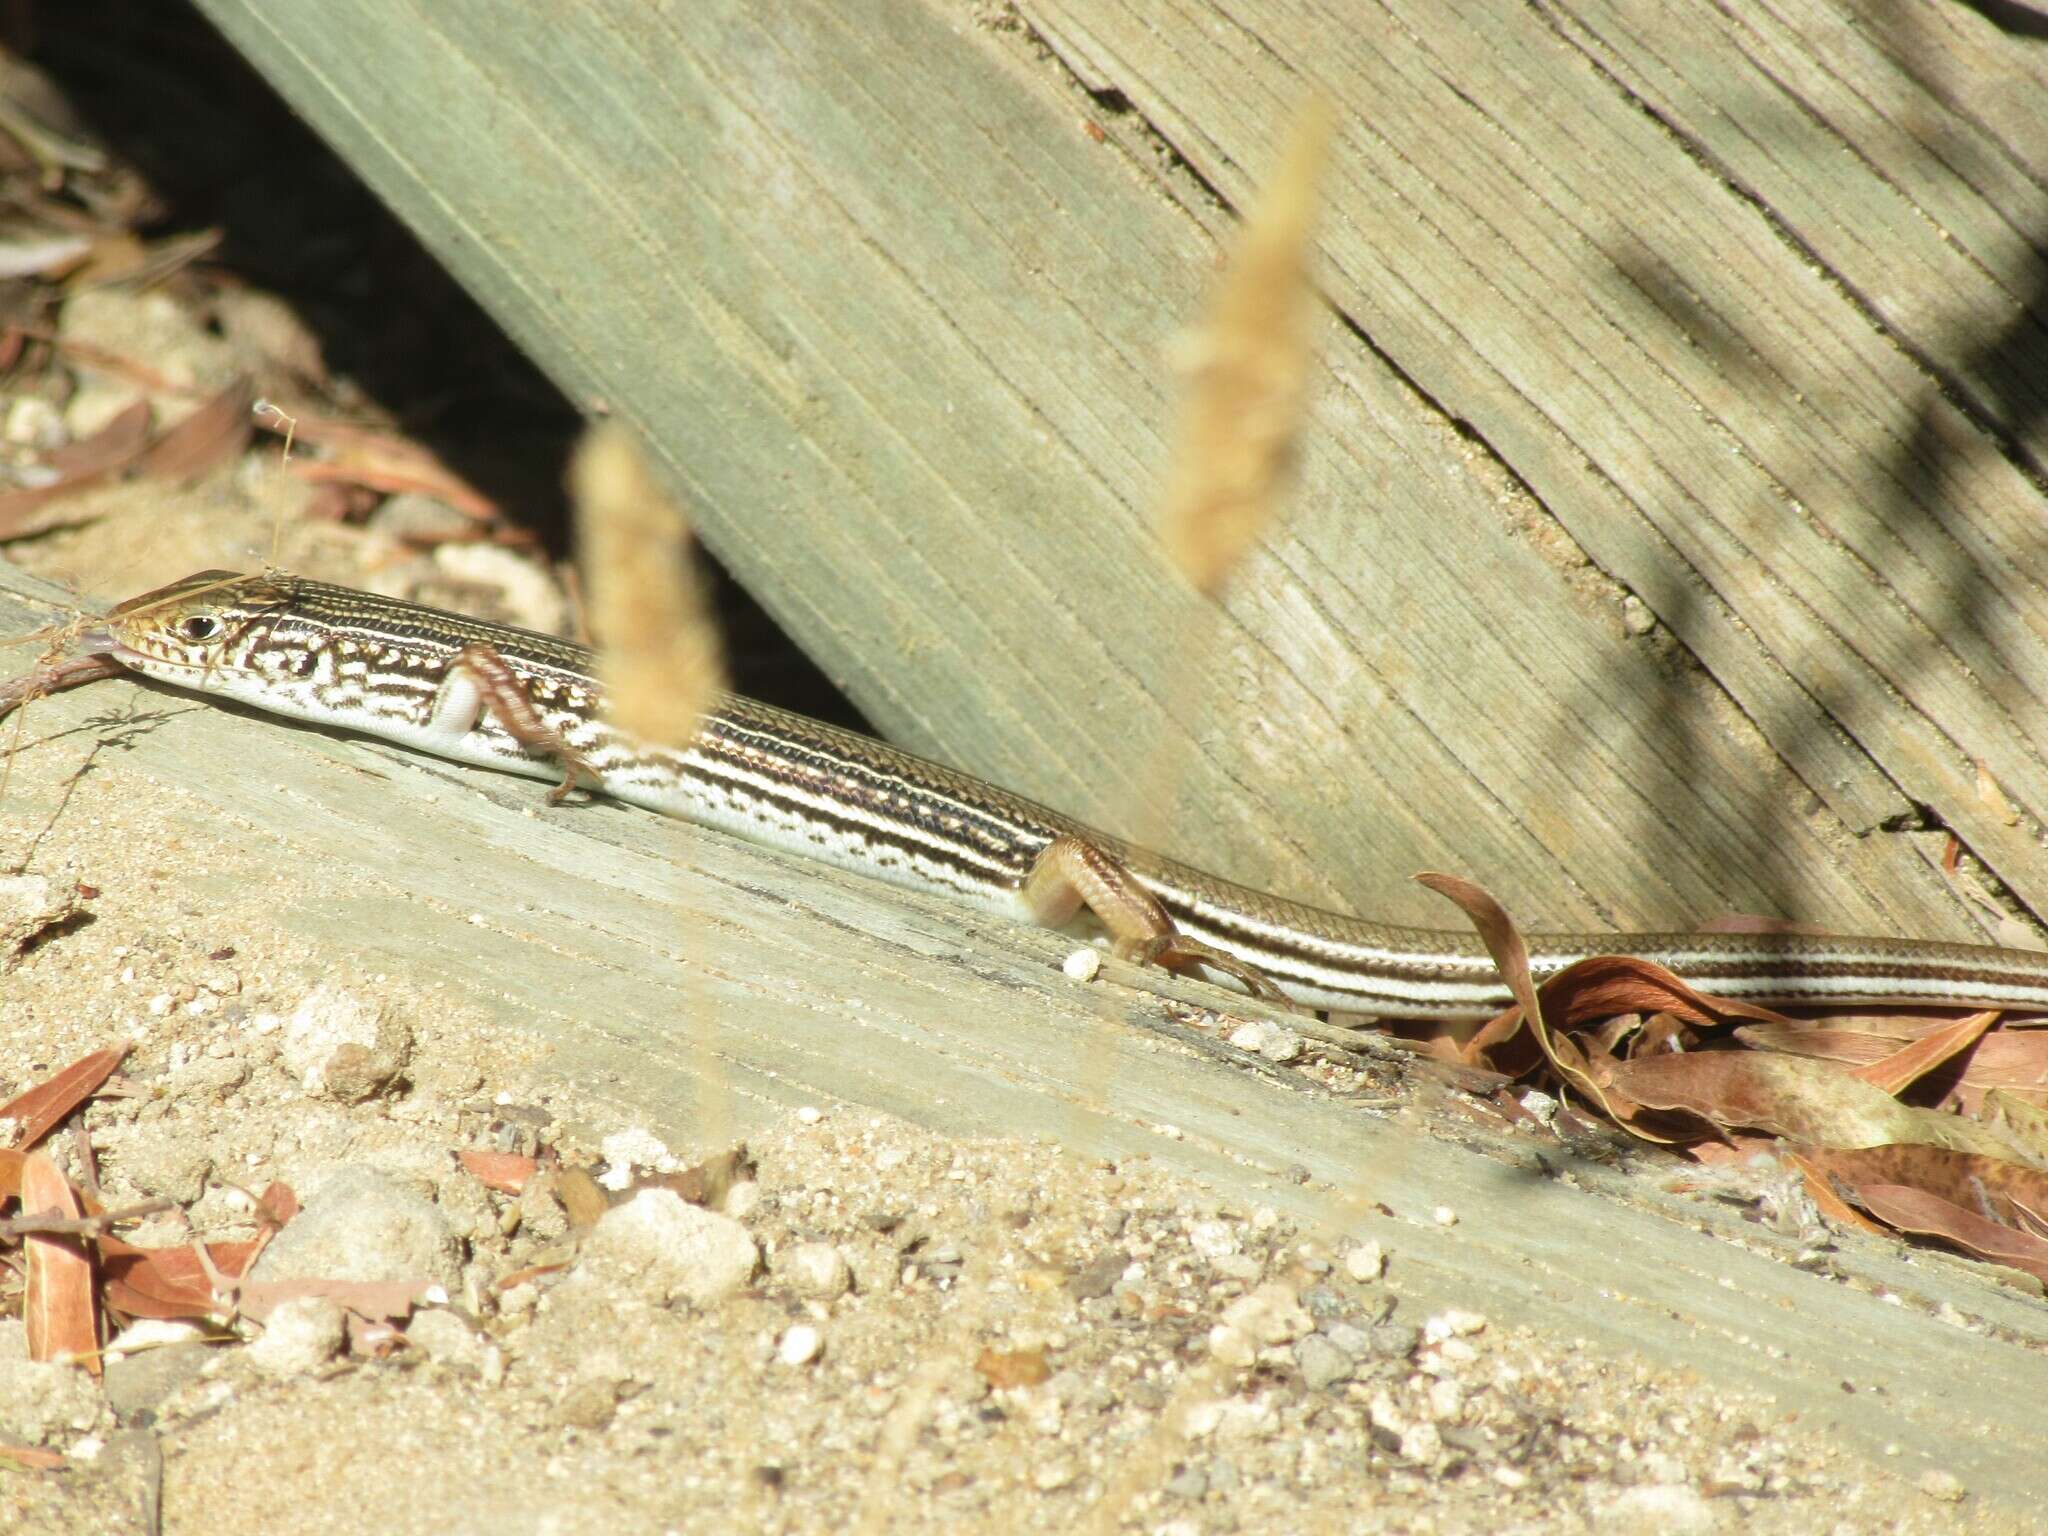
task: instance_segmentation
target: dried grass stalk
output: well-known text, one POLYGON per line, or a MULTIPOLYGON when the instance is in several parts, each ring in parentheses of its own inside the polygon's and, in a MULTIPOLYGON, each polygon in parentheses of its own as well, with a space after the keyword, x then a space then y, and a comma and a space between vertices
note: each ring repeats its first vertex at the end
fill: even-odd
POLYGON ((691 555, 691 531, 682 509, 664 494, 631 434, 616 424, 598 424, 587 433, 572 462, 570 480, 592 627, 600 649, 599 669, 608 694, 607 715, 620 728, 649 741, 678 746, 689 742, 725 684, 722 650, 691 555))
POLYGON ((1315 209, 1315 184, 1325 156, 1333 117, 1327 102, 1314 97, 1302 111, 1274 176, 1246 218, 1229 268, 1201 321, 1176 350, 1176 363, 1186 379, 1160 517, 1161 535, 1171 558, 1199 591, 1213 596, 1277 512, 1300 426, 1312 351, 1309 340, 1313 292, 1308 273, 1315 209))

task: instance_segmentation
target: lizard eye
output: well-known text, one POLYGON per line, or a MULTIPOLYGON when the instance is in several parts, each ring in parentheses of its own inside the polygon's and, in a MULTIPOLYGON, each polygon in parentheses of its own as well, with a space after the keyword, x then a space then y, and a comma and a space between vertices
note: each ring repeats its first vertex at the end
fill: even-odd
POLYGON ((210 640, 220 633, 221 622, 215 615, 200 613, 187 616, 178 623, 177 632, 185 640, 196 643, 210 640))

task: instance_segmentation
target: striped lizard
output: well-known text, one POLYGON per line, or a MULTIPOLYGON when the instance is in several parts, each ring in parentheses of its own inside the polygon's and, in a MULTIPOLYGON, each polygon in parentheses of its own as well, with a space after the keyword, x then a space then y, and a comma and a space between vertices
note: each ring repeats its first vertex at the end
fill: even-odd
MULTIPOLYGON (((25 696, 125 672, 487 768, 557 780, 551 803, 578 787, 1030 923, 1101 926, 1123 957, 1197 971, 1275 1002, 1384 1017, 1486 1018, 1512 1001, 1484 947, 1468 934, 1379 923, 1314 908, 1229 882, 1097 831, 1004 789, 866 737, 732 694, 719 698, 688 745, 667 748, 631 738, 606 722, 592 651, 564 640, 288 575, 207 571, 121 604, 84 635, 78 657, 49 665, 0 692, 0 715, 25 696)), ((1667 968, 1703 991, 1757 1003, 1973 1005, 2048 1012, 2048 954, 1948 943, 1787 933, 1585 933, 1532 934, 1531 967, 1537 982, 1590 953, 1633 955, 1667 968)))

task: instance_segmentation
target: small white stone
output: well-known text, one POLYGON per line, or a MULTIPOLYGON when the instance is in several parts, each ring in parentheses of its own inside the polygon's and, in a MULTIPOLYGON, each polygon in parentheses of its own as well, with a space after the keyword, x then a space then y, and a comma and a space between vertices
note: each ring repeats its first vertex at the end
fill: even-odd
POLYGON ((813 1241, 795 1244, 780 1256, 777 1269, 787 1275, 796 1289, 807 1295, 829 1300, 845 1294, 851 1282, 850 1268, 844 1255, 830 1243, 813 1241))
POLYGON ((1240 1330, 1262 1345, 1286 1345, 1314 1330, 1314 1320, 1300 1304, 1297 1292, 1292 1286, 1276 1281, 1260 1285, 1225 1308, 1222 1314, 1222 1323, 1240 1330))
POLYGON ((40 449, 49 449, 62 446, 68 438, 62 414, 50 402, 34 396, 20 396, 8 406, 3 434, 9 443, 40 449))
POLYGON ((346 1317, 338 1304, 324 1297, 304 1296, 285 1301, 276 1307, 265 1322, 265 1332, 248 1347, 249 1361, 267 1376, 285 1378, 308 1374, 320 1368, 342 1351, 346 1341, 346 1317))
POLYGON ((1063 961, 1062 970, 1067 977, 1078 982, 1092 981, 1099 973, 1101 968, 1101 958, 1098 952, 1092 948, 1083 947, 1070 952, 1063 961))
POLYGON ((823 1111, 813 1106, 806 1105, 799 1108, 796 1112, 796 1117, 803 1125, 816 1125, 823 1119, 823 1111))
POLYGON ((1385 1273, 1386 1257, 1382 1245, 1376 1240, 1370 1240, 1352 1247, 1346 1254, 1344 1261, 1346 1272, 1353 1280, 1366 1283, 1376 1281, 1385 1273))
POLYGON ((1219 1323, 1210 1329, 1207 1341, 1211 1354, 1223 1364, 1241 1367, 1249 1367, 1256 1359, 1256 1348, 1249 1335, 1237 1327, 1219 1323))
POLYGON ((605 1136, 600 1143, 600 1152, 608 1163, 614 1166, 628 1165, 671 1172, 676 1161, 665 1143, 644 1127, 630 1127, 605 1136))
POLYGON ((1054 1491, 1068 1487, 1076 1480, 1077 1472, 1072 1462, 1060 1457, 1040 1465, 1033 1474, 1033 1485, 1040 1491, 1054 1491))
POLYGON ((1239 1249, 1238 1237, 1231 1223, 1218 1219, 1194 1221, 1189 1227, 1189 1244, 1196 1254, 1206 1259, 1214 1259, 1237 1253, 1239 1249))
POLYGON ((818 1356, 823 1344, 823 1336, 819 1329, 809 1324, 798 1323, 792 1326, 783 1334, 777 1348, 778 1359, 786 1366, 797 1367, 808 1363, 818 1356))
POLYGON ((1483 1315, 1463 1310, 1452 1309, 1425 1319, 1423 1330, 1425 1341, 1432 1343, 1439 1343, 1455 1337, 1471 1336, 1484 1331, 1489 1323, 1483 1315))
POLYGON ((1432 1212, 1432 1219, 1437 1225, 1449 1227, 1456 1224, 1459 1219, 1454 1209, 1448 1206, 1436 1206, 1432 1212))
POLYGON ((759 1251, 744 1228, 732 1218, 692 1206, 671 1190, 650 1187, 600 1217, 583 1244, 578 1267, 619 1282, 656 1304, 680 1298, 702 1307, 726 1298, 747 1283, 759 1261, 759 1251))

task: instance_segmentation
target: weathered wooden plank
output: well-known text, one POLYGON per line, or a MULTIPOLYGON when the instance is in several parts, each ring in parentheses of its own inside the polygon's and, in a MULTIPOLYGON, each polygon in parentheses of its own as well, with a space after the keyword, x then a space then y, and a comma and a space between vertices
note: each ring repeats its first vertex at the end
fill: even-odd
MULTIPOLYGON (((607 401, 649 428, 722 555, 890 734, 1120 828, 1159 833, 1210 866, 1307 896, 1424 920, 1440 916, 1402 877, 1427 864, 1483 875, 1528 919, 1669 925, 1720 907, 1781 910, 1842 926, 1964 933, 1970 921, 1928 864, 1868 829, 1912 811, 1893 776, 1951 816, 1956 750, 1929 732, 1982 728, 1994 773, 2032 803, 2024 736, 1986 724, 1987 695, 1963 689, 1960 720, 1895 710, 1882 684, 1904 673, 1897 602, 1874 599, 1853 556, 1808 525, 1786 535, 1858 609, 1845 619, 1767 600, 1742 540, 1778 539, 1758 447, 1731 458, 1728 421, 1761 435, 1781 407, 1685 360, 1683 333, 1623 270, 1726 195, 1613 93, 1571 109, 1589 167, 1558 183, 1541 159, 1581 152, 1534 121, 1595 77, 1554 32, 1505 7, 1414 20, 1274 17, 1279 47, 1307 48, 1358 124, 1337 164, 1326 248, 1347 325, 1332 325, 1297 519, 1249 569, 1214 640, 1196 630, 1144 527, 1167 408, 1160 344, 1192 313, 1215 252, 1186 180, 1079 130, 1087 105, 1048 57, 936 0, 863 7, 623 4, 553 10, 366 0, 300 11, 213 0, 205 8, 579 399, 607 401), (1573 537, 1663 616, 1742 706, 1623 634, 1618 588, 1590 579, 1576 550, 1549 559, 1562 516, 1573 537), (1454 87, 1466 67, 1517 120, 1517 154, 1454 87), (1533 48, 1549 76, 1534 90, 1461 53, 1533 48), (1520 476, 1550 505, 1503 502, 1497 485, 1520 476), (1506 471, 1449 430, 1476 422, 1506 471), (1858 737, 1844 738, 1814 697, 1843 710, 1858 737), (1873 763, 1868 742, 1926 761, 1873 763), (1638 207, 1655 238, 1625 233, 1638 207)), ((1219 31, 1200 8, 1147 18, 1093 1, 1031 13, 1090 42, 1128 96, 1232 198, 1269 155, 1297 81, 1256 46, 1262 16, 1219 31)), ((1683 253, 1774 316, 1779 284, 1827 297, 1750 213, 1725 213, 1683 253)), ((1808 394, 1817 401, 1878 344, 1864 319, 1826 314, 1841 336, 1808 394)), ((1969 824, 1973 841, 1998 858, 2018 837, 1969 824)), ((1961 664, 2003 655, 1957 642, 1945 689, 1961 664)), ((1799 487, 1834 517, 1841 484, 1799 487)), ((1842 471, 1835 441, 1812 475, 1842 471)))
MULTIPOLYGON (((2048 1390, 2048 1314, 1975 1270, 1852 1241, 1840 1254, 1849 1285, 1765 1257, 1794 1247, 1711 1202, 1680 1202, 1593 1162, 1574 1162, 1572 1182, 1546 1176, 1527 1150, 1462 1125, 1454 1142, 1431 1134, 1428 1095, 1392 1118, 1196 1054, 1160 1035, 1162 1005, 1113 964, 1097 985, 1069 984, 1056 968, 1062 942, 618 806, 537 811, 537 786, 113 682, 36 704, 0 819, 0 847, 88 879, 105 836, 131 806, 165 831, 161 908, 229 942, 251 903, 307 946, 306 968, 376 968, 408 982, 420 1003, 498 1018, 552 1049, 550 1070, 683 1148, 751 1130, 802 1102, 884 1110, 949 1135, 1048 1136, 1111 1158, 1146 1157, 1212 1184, 1225 1199, 1274 1205, 1329 1237, 1378 1236, 1394 1255, 1394 1285, 1408 1309, 1461 1305, 1600 1349, 1691 1368, 1717 1387, 1759 1391, 1865 1454, 1902 1445, 1907 1469, 1942 1465, 1991 1503, 2033 1497, 2048 1435, 2037 1416, 1993 1417, 2048 1390), (107 734, 123 749, 100 757, 86 807, 69 780, 107 734), (1989 1338, 1935 1320, 1935 1295, 2001 1331, 1989 1338), (1455 1227, 1430 1220, 1440 1204, 1458 1211, 1455 1227)), ((46 615, 12 593, 41 589, 0 567, 0 632, 21 633, 46 615)), ((0 978, 4 1006, 37 1008, 21 972, 0 978)))
MULTIPOLYGON (((1130 96, 1229 198, 1277 140, 1280 105, 1312 84, 1358 109, 1328 247, 1338 301, 1448 411, 1473 422, 1589 554, 1638 593, 1701 657, 1817 794, 1860 830, 1883 810, 1886 792, 1860 768, 1843 774, 1839 740, 1810 710, 1818 699, 1889 778, 1937 812, 2033 901, 2048 893, 2031 828, 2009 825, 1976 791, 1979 760, 2033 813, 2041 808, 2044 650, 2039 608, 2039 491, 1876 325, 1856 279, 1891 282, 1928 355, 1966 355, 1980 314, 2009 316, 2037 255, 2008 221, 1990 267, 1895 254, 1886 268, 1827 270, 1784 236, 1773 195, 1788 193, 1787 221, 1806 213, 1790 175, 1744 181, 1754 201, 1729 195, 1688 144, 1595 72, 1544 12, 1487 3, 1350 8, 1035 0, 1029 9, 1094 78, 1130 96)), ((1834 212, 1900 199, 1885 180, 1944 186, 1943 203, 1989 214, 1939 157, 1950 115, 1918 134, 1809 122, 1798 152, 1815 180, 1823 147, 1837 184, 1834 212)), ((1836 45, 1848 22, 1832 5, 1794 5, 1774 40, 1799 84, 1847 69, 1838 94, 1913 95, 1895 53, 1836 45)), ((1655 39, 1664 93, 1714 77, 1753 23, 1714 12, 1619 5, 1598 13, 1655 39)), ((1779 151, 1782 96, 1719 92, 1720 137, 1779 151)), ((2008 79, 2040 65, 1967 14, 1942 23, 1977 53, 1999 53, 2008 79)), ((2007 155, 1979 179, 1991 196, 2025 181, 2007 155)), ((1967 146, 1997 161, 1998 140, 1977 132, 1967 146)))

